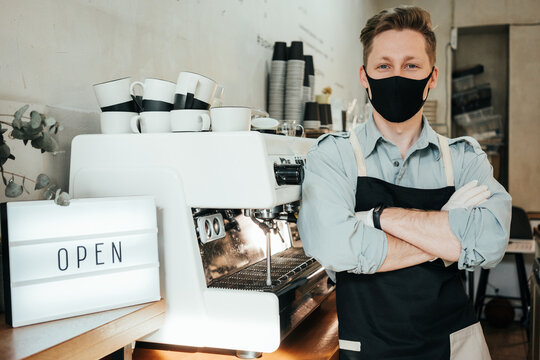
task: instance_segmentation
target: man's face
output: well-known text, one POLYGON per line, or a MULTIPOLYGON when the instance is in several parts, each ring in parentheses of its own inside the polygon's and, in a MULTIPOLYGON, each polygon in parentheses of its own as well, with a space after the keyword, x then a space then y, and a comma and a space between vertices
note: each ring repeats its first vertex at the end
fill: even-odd
MULTIPOLYGON (((373 39, 371 52, 369 54, 365 65, 368 75, 374 79, 380 79, 395 76, 399 76, 416 80, 425 79, 430 73, 433 66, 426 51, 426 43, 422 34, 416 31, 408 29, 402 30, 390 30, 380 33, 373 39)), ((438 68, 435 66, 432 76, 425 89, 423 98, 426 98, 428 89, 432 89, 436 86, 438 75, 438 68)), ((368 89, 370 98, 372 96, 369 88, 369 84, 363 67, 360 68, 360 77, 362 86, 368 89)))

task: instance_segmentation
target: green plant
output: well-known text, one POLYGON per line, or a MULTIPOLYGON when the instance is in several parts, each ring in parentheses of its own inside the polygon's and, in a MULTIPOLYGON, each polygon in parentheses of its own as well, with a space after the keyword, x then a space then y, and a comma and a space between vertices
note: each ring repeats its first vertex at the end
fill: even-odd
POLYGON ((43 193, 43 198, 49 200, 54 199, 57 204, 62 205, 69 205, 69 194, 61 191, 56 185, 51 183, 50 178, 44 174, 39 174, 35 181, 21 175, 4 170, 4 164, 9 160, 15 160, 15 156, 11 152, 10 148, 5 141, 4 134, 9 130, 2 125, 12 126, 12 130, 9 136, 9 138, 22 140, 25 146, 29 141, 33 148, 39 149, 41 153, 48 152, 54 153, 58 150, 59 146, 53 135, 63 130, 63 126, 57 122, 54 118, 48 117, 36 111, 31 111, 29 117, 24 116, 30 105, 25 105, 16 111, 13 115, 5 114, 0 114, 0 116, 13 116, 12 123, 0 121, 0 171, 5 188, 5 193, 6 197, 14 198, 19 196, 25 191, 29 193, 25 186, 25 180, 35 183, 34 190, 38 190, 45 189, 43 193), (15 182, 15 177, 23 178, 21 184, 15 182), (6 177, 6 174, 11 175, 9 181, 6 177), (23 118, 30 120, 25 122, 23 118))

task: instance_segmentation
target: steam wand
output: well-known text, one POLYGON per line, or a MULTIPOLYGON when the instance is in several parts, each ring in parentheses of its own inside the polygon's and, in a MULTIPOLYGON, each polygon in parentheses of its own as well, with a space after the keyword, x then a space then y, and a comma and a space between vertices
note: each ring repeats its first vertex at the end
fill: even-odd
POLYGON ((259 221, 251 212, 250 216, 251 220, 255 223, 262 229, 265 234, 266 238, 266 247, 267 259, 266 263, 267 267, 266 272, 266 286, 272 286, 271 271, 271 232, 274 228, 274 224, 273 220, 269 220, 259 221))

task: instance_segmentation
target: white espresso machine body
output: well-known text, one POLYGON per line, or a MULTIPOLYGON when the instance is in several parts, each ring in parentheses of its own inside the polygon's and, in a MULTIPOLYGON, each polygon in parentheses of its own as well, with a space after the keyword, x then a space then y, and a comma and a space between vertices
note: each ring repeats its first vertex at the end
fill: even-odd
POLYGON ((270 352, 276 350, 280 342, 280 326, 278 298, 274 293, 213 288, 207 286, 192 213, 193 208, 234 209, 270 209, 276 206, 300 200, 301 185, 277 185, 275 166, 281 164, 301 164, 314 141, 309 139, 272 135, 255 132, 201 133, 189 133, 94 135, 80 135, 72 141, 69 191, 74 198, 141 195, 153 195, 157 205, 161 293, 167 304, 165 322, 162 328, 144 339, 149 342, 173 345, 230 349, 247 351, 270 352))

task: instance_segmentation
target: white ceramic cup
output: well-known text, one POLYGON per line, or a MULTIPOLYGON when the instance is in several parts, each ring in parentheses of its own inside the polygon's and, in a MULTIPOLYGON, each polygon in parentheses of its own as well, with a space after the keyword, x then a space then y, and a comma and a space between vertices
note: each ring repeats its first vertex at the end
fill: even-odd
POLYGON ((133 100, 130 94, 130 90, 131 78, 127 76, 126 78, 118 79, 105 82, 93 85, 93 88, 100 108, 104 108, 115 105, 129 102, 133 101, 133 100))
POLYGON ((209 130, 211 121, 210 120, 209 110, 183 109, 185 110, 174 110, 170 112, 170 118, 171 130, 175 132, 204 131, 209 130))
POLYGON ((131 118, 138 115, 136 112, 102 112, 100 115, 100 120, 101 132, 104 134, 109 134, 130 133, 132 132, 130 124, 131 118))
POLYGON ((139 85, 142 89, 142 95, 143 101, 146 100, 160 101, 165 102, 171 104, 174 102, 174 96, 175 92, 176 84, 172 82, 164 80, 152 78, 147 78, 144 82, 136 81, 131 83, 130 88, 130 94, 134 96, 134 88, 139 85))
POLYGON ((171 132, 170 112, 158 111, 150 111, 148 112, 143 112, 137 115, 133 116, 130 120, 130 126, 131 132, 136 133, 156 133, 171 132), (139 129, 138 125, 140 125, 140 131, 139 129))
POLYGON ((210 108, 212 123, 212 131, 249 131, 251 128, 251 118, 256 115, 258 116, 267 117, 268 113, 264 111, 240 106, 228 106, 224 107, 210 108))
POLYGON ((190 72, 181 72, 178 77, 175 93, 176 93, 176 99, 181 98, 175 101, 175 109, 189 109, 193 108, 203 110, 207 110, 209 109, 217 90, 218 85, 215 81, 202 75, 190 72), (190 93, 194 100, 193 101, 187 100, 187 102, 181 100, 182 96, 190 97, 188 95, 190 93))

